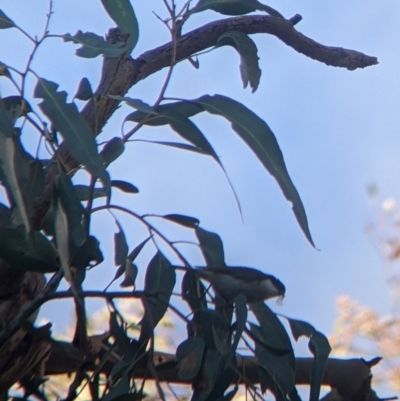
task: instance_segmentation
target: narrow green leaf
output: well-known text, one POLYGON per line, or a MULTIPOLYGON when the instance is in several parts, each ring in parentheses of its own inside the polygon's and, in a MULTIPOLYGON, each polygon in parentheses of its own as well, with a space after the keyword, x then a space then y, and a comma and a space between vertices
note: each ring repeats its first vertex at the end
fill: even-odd
MULTIPOLYGON (((279 354, 264 346, 261 339, 261 342, 255 340, 255 355, 257 359, 257 363, 263 368, 264 368, 276 385, 277 393, 281 393, 282 397, 278 398, 285 399, 286 394, 291 393, 295 385, 295 369, 292 365, 292 362, 288 359, 286 354, 279 354)), ((251 323, 250 324, 250 331, 255 338, 263 339, 265 335, 264 328, 251 323)), ((275 386, 271 386, 271 383, 267 380, 263 383, 270 388, 274 389, 275 386)))
POLYGON ((93 236, 88 236, 82 246, 77 247, 72 243, 70 244, 72 259, 71 265, 80 270, 84 270, 89 267, 92 267, 92 263, 97 265, 103 262, 104 258, 100 248, 100 242, 93 236))
POLYGON ((113 137, 112 139, 107 142, 100 153, 101 157, 102 157, 105 164, 107 166, 117 159, 120 155, 122 155, 125 149, 125 146, 121 138, 117 137, 113 137))
POLYGON ((101 179, 106 191, 108 191, 110 184, 109 176, 104 167, 102 158, 98 153, 95 138, 89 127, 84 119, 77 109, 75 104, 66 102, 67 93, 64 91, 57 92, 58 84, 39 78, 34 91, 34 97, 43 99, 39 106, 46 115, 51 121, 53 125, 63 136, 66 145, 71 154, 90 171, 93 176, 101 179))
POLYGON ((179 379, 187 381, 191 381, 198 373, 201 367, 202 360, 205 346, 204 341, 201 337, 197 336, 192 336, 187 339, 180 344, 177 348, 176 352, 176 356, 179 367, 178 375, 179 379))
POLYGON ((105 40, 103 37, 91 32, 83 32, 79 29, 75 35, 67 34, 62 35, 64 42, 71 42, 82 45, 75 52, 77 56, 85 58, 94 58, 100 55, 104 55, 106 57, 118 57, 127 50, 125 47, 121 47, 121 43, 111 43, 111 41, 105 40))
POLYGON ((132 97, 126 97, 114 95, 108 95, 109 98, 121 101, 123 101, 129 106, 136 109, 141 111, 144 113, 151 115, 158 115, 158 113, 154 111, 152 107, 148 104, 144 102, 140 99, 130 98, 132 97))
POLYGON ((21 181, 20 174, 21 170, 18 163, 18 152, 19 148, 18 144, 19 138, 0 136, 0 172, 5 181, 5 185, 17 207, 20 218, 27 232, 31 232, 31 226, 26 195, 21 181))
POLYGON ((315 329, 312 325, 306 322, 299 320, 288 318, 286 319, 288 320, 293 336, 297 342, 301 336, 305 336, 309 338, 314 334, 316 330, 315 329))
POLYGON ((314 360, 311 372, 310 393, 310 401, 319 401, 320 390, 327 360, 331 350, 328 339, 321 333, 316 330, 311 337, 309 344, 309 348, 314 356, 314 360))
POLYGON ((111 182, 111 186, 117 188, 122 191, 128 193, 132 193, 134 194, 139 193, 139 189, 137 187, 130 183, 125 181, 119 180, 112 180, 111 182))
POLYGON ((170 263, 161 252, 157 252, 157 253, 150 262, 146 271, 144 290, 146 295, 142 300, 145 309, 145 313, 141 323, 142 327, 140 337, 140 343, 146 342, 150 337, 152 332, 164 315, 168 307, 170 298, 175 284, 176 278, 175 269, 173 269, 170 263))
POLYGON ((312 366, 310 382, 310 401, 319 401, 320 388, 327 359, 331 350, 328 339, 323 334, 318 331, 310 324, 306 322, 294 319, 287 318, 293 335, 297 342, 299 337, 304 336, 308 337, 310 339, 308 345, 310 350, 314 356, 314 361, 312 366))
POLYGON ((143 241, 132 250, 128 256, 128 260, 131 262, 133 262, 139 254, 145 245, 151 238, 151 236, 150 236, 143 241))
POLYGON ((224 253, 223 243, 220 237, 215 233, 205 230, 200 227, 196 227, 196 235, 199 241, 202 253, 208 267, 221 267, 225 266, 224 253))
POLYGON ((107 194, 104 190, 103 188, 94 188, 93 191, 92 191, 90 186, 86 185, 78 184, 73 186, 76 194, 79 201, 86 201, 90 198, 94 199, 107 196, 107 194))
POLYGON ((139 110, 129 114, 125 119, 125 121, 138 122, 142 122, 146 118, 147 120, 143 123, 150 126, 160 126, 170 124, 169 119, 164 116, 168 116, 171 111, 180 113, 187 117, 191 117, 205 110, 200 105, 195 102, 191 101, 180 101, 158 106, 155 111, 157 114, 156 116, 145 113, 139 110))
POLYGON ((257 2, 253 0, 199 0, 195 7, 192 10, 193 13, 201 12, 207 10, 212 10, 220 13, 226 15, 243 15, 257 10, 257 2))
POLYGON ((195 228, 199 226, 200 220, 196 218, 189 216, 182 215, 178 214, 170 214, 162 216, 163 218, 169 220, 186 227, 191 228, 195 228))
POLYGON ((192 10, 194 13, 203 11, 209 9, 220 13, 226 15, 243 15, 258 10, 266 12, 272 16, 284 19, 284 17, 277 11, 271 7, 263 4, 255 0, 200 0, 192 10))
POLYGON ((127 47, 129 52, 136 46, 138 40, 139 34, 139 29, 138 22, 131 3, 129 0, 101 0, 103 6, 108 14, 113 20, 117 25, 123 34, 128 34, 129 36, 126 47, 127 47))
POLYGON ((114 263, 116 266, 124 264, 126 260, 128 253, 128 245, 126 239, 125 234, 122 227, 118 221, 119 220, 115 220, 119 230, 118 232, 114 234, 114 263))
POLYGON ((206 353, 202 367, 201 374, 202 380, 197 383, 193 383, 193 393, 191 401, 204 401, 211 392, 216 382, 221 356, 216 350, 208 349, 206 353))
POLYGON ((62 206, 63 211, 65 212, 68 223, 68 228, 71 238, 79 248, 85 242, 86 236, 83 230, 82 222, 83 212, 83 208, 76 193, 69 177, 62 171, 60 171, 56 181, 57 194, 62 206))
POLYGON ((50 272, 56 272, 59 268, 59 264, 57 261, 57 254, 54 248, 45 236, 39 232, 33 231, 28 235, 24 229, 8 228, 0 228, 0 257, 7 261, 7 262, 27 271, 36 271, 45 273, 50 272))
POLYGON ((82 78, 79 84, 77 92, 74 97, 75 98, 86 101, 93 97, 93 93, 91 85, 89 81, 85 76, 84 78, 82 78))
POLYGON ((232 347, 232 351, 235 352, 239 343, 242 334, 245 328, 247 321, 247 316, 246 297, 241 293, 235 298, 234 302, 236 319, 235 329, 235 333, 233 342, 232 347))
POLYGON ((231 122, 233 128, 240 137, 244 140, 266 169, 276 180, 287 200, 291 202, 293 211, 298 222, 303 232, 310 243, 314 245, 308 225, 307 217, 304 207, 297 190, 291 180, 287 170, 281 150, 275 137, 268 125, 259 117, 245 106, 238 102, 225 96, 219 95, 210 96, 206 95, 196 100, 208 113, 219 115, 231 122))
POLYGON ((206 295, 206 289, 202 282, 199 279, 197 275, 192 272, 192 269, 188 269, 184 275, 182 280, 181 287, 181 291, 182 297, 188 304, 192 312, 196 314, 201 310, 207 308, 206 295))
POLYGON ((145 140, 139 139, 141 140, 137 140, 137 141, 155 144, 164 145, 162 146, 167 146, 183 150, 191 151, 196 153, 205 154, 204 151, 195 146, 185 143, 173 142, 159 141, 155 141, 145 140))
POLYGON ((16 25, 0 8, 0 29, 5 29, 9 28, 16 27, 16 25))
POLYGON ((286 352, 290 357, 293 368, 295 367, 293 350, 290 339, 282 323, 273 311, 263 302, 250 304, 250 308, 260 325, 263 334, 262 339, 264 344, 274 350, 286 352))
POLYGON ((59 256, 61 265, 64 273, 64 276, 69 283, 72 283, 73 275, 71 270, 70 259, 70 231, 68 223, 68 219, 66 211, 63 209, 63 205, 61 200, 59 196, 55 193, 53 197, 54 223, 55 237, 59 256))
POLYGON ((238 52, 241 58, 240 69, 241 76, 243 83, 243 87, 246 88, 249 83, 253 93, 257 90, 260 80, 261 74, 261 70, 258 63, 259 58, 257 54, 257 48, 253 40, 247 35, 243 33, 235 31, 229 31, 219 37, 216 46, 221 46, 228 45, 234 47, 238 52))
POLYGON ((131 286, 135 286, 135 282, 137 277, 138 271, 138 270, 137 266, 133 263, 132 264, 128 258, 125 262, 124 271, 125 275, 124 280, 120 283, 120 287, 123 288, 129 287, 131 286))
POLYGON ((122 355, 124 360, 128 362, 135 356, 137 350, 134 344, 128 336, 124 328, 119 324, 118 319, 118 314, 115 312, 110 312, 110 318, 109 323, 111 335, 112 335, 117 343, 117 345, 120 355, 122 355))

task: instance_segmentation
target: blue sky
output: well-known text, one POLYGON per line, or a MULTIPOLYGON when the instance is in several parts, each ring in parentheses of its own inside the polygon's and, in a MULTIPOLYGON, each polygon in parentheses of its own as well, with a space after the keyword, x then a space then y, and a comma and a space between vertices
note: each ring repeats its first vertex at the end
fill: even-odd
MULTIPOLYGON (((222 160, 241 202, 244 222, 239 215, 234 197, 220 168, 208 158, 140 142, 129 144, 127 153, 111 167, 112 178, 129 180, 142 191, 134 197, 120 196, 114 198, 140 213, 180 213, 199 217, 203 228, 219 233, 223 240, 228 264, 256 267, 280 278, 286 284, 287 294, 283 307, 271 306, 280 313, 308 321, 327 334, 331 331, 335 316, 334 302, 338 295, 347 294, 383 313, 389 313, 390 300, 379 254, 365 233, 364 228, 375 216, 367 197, 366 186, 375 181, 383 196, 399 197, 400 101, 400 53, 398 49, 400 4, 393 0, 383 2, 346 0, 312 2, 304 0, 294 2, 273 0, 268 3, 289 18, 298 12, 303 18, 296 28, 320 43, 353 49, 378 57, 379 65, 352 72, 324 65, 297 53, 274 37, 265 35, 252 36, 258 47, 262 72, 261 83, 256 93, 243 89, 239 73, 239 58, 232 48, 218 49, 200 57, 200 70, 195 70, 188 62, 180 63, 174 71, 167 95, 191 99, 206 94, 220 93, 240 101, 264 119, 273 130, 281 147, 290 174, 303 200, 317 251, 308 244, 277 184, 223 120, 213 117, 200 117, 196 120, 222 160)), ((80 59, 74 56, 75 45, 50 38, 35 57, 33 67, 40 76, 58 83, 73 97, 81 77, 87 77, 95 89, 99 79, 101 59, 80 59)), ((97 0, 54 0, 54 17, 50 26, 51 33, 75 33, 78 29, 104 34, 113 24, 97 0)), ((151 11, 166 16, 161 0, 132 0, 140 25, 140 39, 132 57, 168 41, 167 30, 151 11)), ((0 4, 4 12, 31 34, 42 34, 48 1, 20 1, 0 4)), ((103 288, 113 275, 111 240, 116 229, 111 217, 104 215, 94 220, 95 230, 104 243, 102 247, 108 261, 88 275, 87 288, 103 288)), ((31 46, 15 29, 1 31, 0 61, 21 68, 26 62, 31 46)), ((162 71, 133 87, 129 95, 151 103, 156 100, 167 71, 162 71)), ((130 110, 123 107, 116 112, 97 140, 103 141, 120 134, 122 120, 130 110)), ((147 232, 124 217, 122 221, 132 247, 143 239, 147 232)), ((167 130, 149 130, 138 132, 138 138, 166 140, 175 137, 167 130)), ((210 12, 193 17, 185 29, 190 29, 223 16, 210 12)), ((189 232, 159 224, 172 239, 192 238, 189 232)), ((197 263, 201 263, 199 252, 187 245, 180 248, 197 263)), ((12 94, 11 88, 5 79, 0 79, 1 96, 12 94)), ((150 248, 139 260, 139 268, 144 269, 152 252, 150 248)), ((33 135, 25 144, 33 151, 38 139, 33 135)), ((48 308, 47 313, 54 316, 54 309, 48 308)))

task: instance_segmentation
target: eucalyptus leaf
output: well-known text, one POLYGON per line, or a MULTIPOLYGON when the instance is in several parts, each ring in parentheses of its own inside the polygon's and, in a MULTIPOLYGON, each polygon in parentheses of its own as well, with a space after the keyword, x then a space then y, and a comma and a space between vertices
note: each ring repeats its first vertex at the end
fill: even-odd
POLYGON ((132 97, 126 97, 114 95, 108 95, 109 98, 114 99, 120 101, 124 101, 127 105, 143 112, 150 115, 157 115, 158 113, 154 111, 152 107, 148 104, 144 102, 140 99, 130 98, 132 97))
POLYGON ((16 27, 16 25, 0 8, 0 29, 5 29, 9 28, 16 27))
POLYGON ((107 166, 114 161, 120 156, 121 156, 125 149, 125 147, 124 143, 121 138, 117 137, 113 137, 112 139, 107 142, 100 153, 101 157, 102 157, 105 164, 107 166))
POLYGON ((128 245, 126 239, 125 234, 122 227, 118 221, 117 219, 116 221, 115 221, 117 225, 119 230, 118 232, 114 234, 114 263, 116 266, 124 264, 127 258, 128 252, 128 245))
POLYGON ((176 281, 176 274, 170 263, 161 252, 157 252, 148 265, 146 272, 144 290, 145 294, 146 294, 142 301, 145 311, 144 317, 141 322, 141 330, 139 342, 142 344, 147 342, 150 337, 152 332, 164 315, 168 307, 170 298, 176 281))
POLYGON ((121 47, 121 43, 111 43, 111 41, 103 39, 103 37, 91 32, 83 32, 79 29, 75 35, 67 34, 62 35, 64 42, 73 42, 82 46, 76 50, 76 55, 80 57, 87 58, 94 58, 100 55, 104 55, 106 57, 118 57, 127 50, 125 47, 121 47))
POLYGON ((220 13, 226 15, 242 15, 259 10, 266 12, 272 16, 284 19, 284 18, 278 11, 273 8, 262 3, 256 0, 200 0, 192 10, 195 13, 203 11, 209 9, 220 13))
POLYGON ((293 211, 298 222, 303 232, 311 245, 314 245, 308 225, 306 213, 302 202, 297 190, 292 181, 289 175, 278 143, 273 133, 266 122, 242 104, 230 98, 220 95, 210 96, 206 95, 196 100, 205 110, 212 114, 219 115, 230 121, 233 129, 251 149, 266 169, 276 180, 287 200, 291 202, 293 211))
POLYGON ((134 10, 130 1, 128 0, 101 0, 102 3, 109 16, 111 17, 123 34, 128 34, 128 38, 127 40, 126 47, 129 53, 136 45, 139 37, 139 28, 137 19, 134 10))
POLYGON ((79 84, 77 92, 74 97, 80 100, 82 100, 86 101, 93 97, 93 93, 91 85, 89 81, 85 76, 84 78, 82 78, 79 84))
POLYGON ((197 227, 195 232, 199 242, 202 253, 208 267, 221 267, 225 266, 224 254, 224 250, 222 241, 218 234, 205 230, 201 227, 197 227))
POLYGON ((253 40, 247 35, 243 33, 235 31, 229 31, 219 37, 216 46, 228 45, 234 47, 238 52, 241 58, 240 69, 241 76, 244 88, 246 88, 249 83, 253 93, 257 90, 260 80, 261 74, 261 70, 258 63, 259 58, 257 54, 257 48, 253 40))
POLYGON ((108 191, 110 184, 109 176, 104 167, 102 159, 98 153, 95 138, 87 123, 77 109, 75 104, 66 102, 67 93, 64 91, 57 92, 58 84, 39 78, 34 91, 34 97, 43 99, 39 106, 44 113, 51 121, 56 130, 62 134, 66 145, 72 156, 85 166, 95 178, 100 178, 103 183, 105 190, 108 191))
POLYGON ((204 341, 201 337, 197 336, 192 336, 187 339, 177 346, 176 355, 179 367, 178 376, 180 380, 190 381, 197 375, 201 367, 202 360, 205 346, 204 341))
POLYGON ((83 230, 82 221, 83 213, 83 209, 70 178, 62 171, 60 171, 56 181, 56 186, 58 198, 62 204, 62 208, 66 215, 68 222, 68 228, 71 238, 79 248, 85 242, 86 236, 83 230))
POLYGON ((44 273, 57 271, 59 268, 58 255, 51 243, 44 235, 37 231, 31 231, 28 235, 24 229, 10 228, 0 228, 0 257, 9 263, 17 267, 26 271, 36 271, 44 273))
POLYGON ((163 218, 169 220, 186 227, 191 228, 195 228, 199 226, 200 220, 196 218, 179 214, 170 214, 162 216, 163 218))
POLYGON ((122 191, 127 193, 131 193, 134 194, 139 193, 139 191, 137 187, 130 183, 125 181, 119 180, 112 180, 111 182, 111 186, 117 188, 122 191))

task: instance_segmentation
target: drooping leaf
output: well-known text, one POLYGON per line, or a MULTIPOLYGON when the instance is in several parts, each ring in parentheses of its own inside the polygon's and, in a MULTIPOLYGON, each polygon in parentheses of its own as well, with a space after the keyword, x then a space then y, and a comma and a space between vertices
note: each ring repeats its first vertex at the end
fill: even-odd
POLYGON ((82 246, 86 239, 82 224, 83 208, 70 179, 63 171, 59 171, 59 176, 57 177, 56 184, 58 198, 62 205, 62 207, 68 221, 68 228, 71 238, 78 247, 82 246))
POLYGON ((201 310, 207 308, 206 295, 206 289, 202 282, 199 280, 198 276, 191 271, 193 269, 188 269, 183 277, 181 285, 181 289, 182 297, 188 304, 190 308, 194 314, 198 313, 201 310))
POLYGON ((102 399, 102 401, 112 401, 123 400, 129 395, 130 385, 130 378, 127 372, 127 368, 125 368, 126 363, 122 365, 121 363, 122 361, 113 366, 117 367, 120 363, 122 367, 121 370, 125 371, 124 372, 119 379, 114 383, 110 390, 102 399))
POLYGON ((133 262, 142 250, 145 245, 151 238, 151 236, 150 236, 147 238, 138 245, 129 253, 128 258, 129 261, 133 262))
POLYGON ((75 52, 77 56, 85 58, 94 58, 100 55, 104 55, 106 57, 118 57, 127 50, 125 47, 121 47, 121 43, 111 43, 111 41, 103 39, 103 37, 91 32, 83 32, 79 29, 75 35, 67 34, 62 35, 64 42, 71 42, 82 45, 75 52))
POLYGON ((183 150, 191 151, 197 153, 205 155, 204 151, 195 146, 185 143, 176 142, 158 141, 143 140, 141 139, 142 140, 137 140, 137 141, 155 144, 164 145, 162 146, 167 146, 183 150))
POLYGON ((27 232, 31 232, 31 226, 27 199, 21 179, 21 169, 18 163, 19 147, 19 139, 16 137, 12 137, 0 136, 0 175, 5 183, 7 190, 11 197, 17 208, 19 217, 27 232))
POLYGON ((311 372, 310 393, 310 401, 318 401, 320 394, 320 390, 327 360, 331 350, 328 339, 321 333, 316 331, 311 337, 309 343, 309 348, 314 356, 314 360, 311 372))
POLYGON ((85 166, 94 177, 101 179, 106 191, 108 191, 110 184, 109 176, 104 167, 102 159, 98 152, 94 136, 87 123, 77 109, 75 104, 66 102, 67 93, 64 91, 57 92, 58 84, 39 78, 34 91, 34 97, 43 99, 39 106, 46 115, 51 121, 53 125, 62 135, 66 145, 72 156, 85 166))
POLYGON ((73 186, 76 194, 79 201, 86 201, 90 198, 94 199, 107 196, 107 194, 103 188, 95 188, 91 189, 91 187, 87 185, 78 184, 73 186))
POLYGON ((71 261, 70 248, 70 229, 68 223, 68 218, 66 210, 63 208, 63 204, 60 198, 56 192, 53 195, 53 200, 52 204, 54 212, 54 227, 56 243, 60 261, 64 275, 64 276, 69 283, 72 283, 73 279, 73 275, 70 262, 71 261))
POLYGON ((234 302, 236 319, 235 328, 235 334, 233 339, 232 348, 232 355, 235 353, 243 332, 245 328, 247 321, 247 316, 246 297, 241 293, 235 298, 234 302))
POLYGON ((299 337, 304 336, 309 337, 309 342, 308 346, 314 357, 311 373, 310 382, 310 401, 319 401, 320 389, 325 368, 328 357, 331 350, 328 339, 323 334, 318 331, 309 323, 295 319, 287 318, 293 335, 297 342, 299 337))
POLYGON ((124 152, 125 148, 125 146, 121 138, 117 137, 113 137, 112 139, 107 142, 100 153, 106 166, 107 166, 118 158, 124 152))
POLYGON ((84 100, 84 101, 88 100, 93 97, 93 93, 91 85, 89 81, 85 76, 84 78, 82 78, 79 84, 77 92, 74 97, 80 100, 84 100))
POLYGON ((0 228, 0 257, 7 261, 7 262, 27 271, 36 271, 45 273, 50 272, 56 272, 59 268, 59 264, 57 260, 57 254, 54 248, 44 235, 36 231, 31 231, 28 235, 24 229, 8 228, 0 228))
POLYGON ((265 346, 263 340, 268 333, 263 332, 265 329, 250 322, 250 331, 253 337, 257 339, 255 342, 255 355, 257 359, 257 363, 265 370, 273 381, 274 385, 268 381, 268 378, 263 378, 264 386, 267 386, 276 392, 282 394, 278 397, 284 400, 286 395, 293 391, 295 384, 295 377, 294 356, 292 362, 292 357, 288 358, 288 353, 279 353, 265 346))
POLYGON ((288 321, 294 338, 295 338, 296 342, 301 336, 305 336, 309 338, 314 334, 316 330, 315 329, 312 325, 306 322, 294 319, 288 318, 287 319, 288 321))
POLYGON ((127 42, 126 47, 129 53, 136 45, 138 40, 139 34, 139 28, 137 19, 131 3, 129 0, 101 0, 103 6, 110 17, 111 17, 123 34, 128 34, 129 36, 127 42))
POLYGON ((293 211, 298 222, 303 232, 310 243, 314 245, 308 225, 307 217, 304 207, 297 190, 292 182, 287 170, 281 150, 273 133, 267 124, 258 116, 242 104, 230 98, 220 95, 210 96, 206 95, 196 100, 208 113, 219 115, 231 122, 232 127, 237 134, 241 137, 254 153, 266 169, 276 180, 287 200, 291 202, 293 211))
POLYGON ((127 363, 135 356, 137 352, 137 348, 136 343, 131 340, 128 336, 123 326, 119 324, 118 319, 118 314, 113 311, 110 315, 109 325, 111 334, 114 338, 117 344, 118 349, 120 354, 127 363))
POLYGON ((205 401, 213 389, 216 382, 221 356, 216 350, 208 349, 204 358, 204 361, 201 370, 201 374, 202 380, 198 383, 193 383, 193 393, 191 401, 205 401))
POLYGON ((273 311, 263 302, 249 304, 250 308, 260 325, 263 334, 262 341, 265 345, 276 351, 281 351, 286 354, 290 355, 291 363, 294 369, 295 366, 294 361, 294 355, 290 339, 282 323, 273 311))
POLYGON ((137 122, 141 122, 146 119, 144 123, 149 126, 158 126, 167 125, 171 122, 168 116, 171 112, 175 112, 180 113, 187 117, 191 117, 199 113, 205 111, 203 107, 195 102, 191 101, 179 101, 158 106, 155 111, 158 115, 149 115, 149 114, 139 110, 129 114, 125 119, 125 121, 137 122))
POLYGON ((108 95, 109 98, 121 101, 124 101, 127 105, 143 112, 150 115, 157 115, 158 113, 154 111, 152 107, 148 104, 144 102, 140 99, 133 98, 114 95, 108 95))
POLYGON ((123 288, 129 287, 131 286, 135 286, 135 282, 137 277, 138 271, 138 270, 137 266, 128 259, 125 262, 124 269, 125 277, 124 275, 124 280, 120 283, 120 287, 123 288))
POLYGON ((15 23, 0 9, 0 29, 5 29, 9 28, 16 27, 15 23))
POLYGON ((223 395, 228 388, 230 387, 237 376, 237 360, 235 356, 230 362, 229 366, 223 367, 222 360, 219 367, 218 374, 216 378, 214 386, 211 392, 206 399, 206 401, 221 401, 229 398, 229 392, 226 396, 226 399, 223 395))
POLYGON ((118 232, 114 234, 114 263, 116 266, 124 264, 127 258, 128 252, 128 245, 126 239, 125 234, 122 227, 118 221, 119 220, 115 220, 119 230, 118 232))
POLYGON ((208 267, 221 267, 225 266, 224 254, 224 250, 222 241, 218 234, 205 230, 200 227, 197 227, 195 232, 200 244, 201 250, 204 258, 208 267))
POLYGON ((191 228, 195 228, 199 226, 200 220, 196 218, 179 214, 170 214, 162 216, 163 218, 169 220, 186 227, 191 228))
POLYGON ((216 46, 221 46, 228 45, 234 47, 238 52, 241 58, 240 69, 241 77, 243 82, 243 86, 245 89, 249 83, 253 93, 257 90, 260 80, 261 74, 261 70, 258 63, 259 58, 257 54, 257 48, 253 40, 247 35, 243 33, 235 31, 229 31, 219 37, 216 46))
POLYGON ((71 250, 72 260, 71 265, 80 270, 85 270, 88 266, 92 266, 93 262, 97 265, 103 262, 104 258, 100 248, 100 242, 93 236, 88 236, 83 244, 79 247, 77 247, 72 244, 72 252, 71 250))
POLYGON ((141 330, 139 342, 144 344, 150 337, 152 332, 164 315, 168 307, 171 294, 175 284, 176 278, 175 269, 173 269, 170 263, 161 252, 157 252, 149 264, 146 271, 144 290, 146 295, 142 300, 145 311, 144 317, 141 322, 141 330))
POLYGON ((179 368, 178 375, 179 379, 183 380, 188 381, 192 380, 198 373, 200 369, 204 351, 204 340, 200 337, 195 335, 190 337, 181 343, 177 348, 176 353, 176 357, 178 362, 179 368))
POLYGON ((111 186, 117 188, 122 191, 127 193, 131 193, 134 194, 139 193, 139 189, 137 187, 130 183, 125 181, 119 180, 112 180, 111 182, 111 186))
POLYGON ((207 10, 209 9, 220 13, 226 15, 243 15, 257 10, 264 11, 268 13, 272 16, 280 18, 284 18, 280 13, 271 7, 263 4, 255 0, 200 0, 192 10, 195 13, 207 10))

